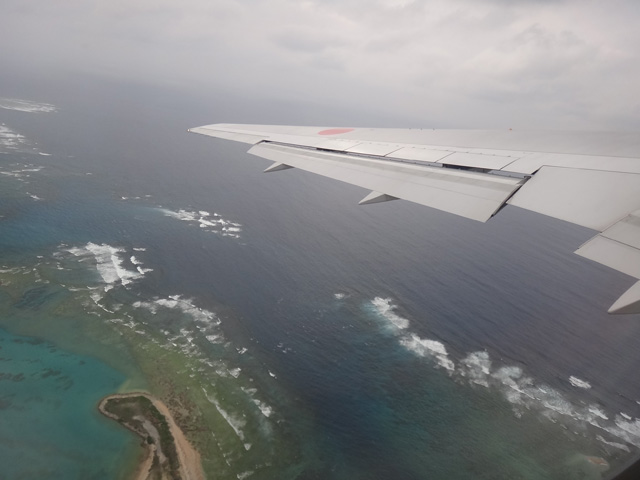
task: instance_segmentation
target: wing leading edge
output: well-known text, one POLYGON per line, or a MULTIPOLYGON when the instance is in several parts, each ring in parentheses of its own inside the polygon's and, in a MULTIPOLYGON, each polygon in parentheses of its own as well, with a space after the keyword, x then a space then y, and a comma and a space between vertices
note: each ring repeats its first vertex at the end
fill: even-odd
MULTIPOLYGON (((298 168, 359 186, 372 191, 359 203, 364 204, 403 199, 485 223, 507 203, 596 230, 598 234, 579 248, 576 253, 640 280, 640 134, 630 133, 532 132, 453 130, 330 128, 258 125, 215 124, 189 129, 194 133, 251 144, 249 153, 274 161, 266 172, 298 168)), ((638 281, 611 306, 608 313, 640 313, 640 281, 638 281)))

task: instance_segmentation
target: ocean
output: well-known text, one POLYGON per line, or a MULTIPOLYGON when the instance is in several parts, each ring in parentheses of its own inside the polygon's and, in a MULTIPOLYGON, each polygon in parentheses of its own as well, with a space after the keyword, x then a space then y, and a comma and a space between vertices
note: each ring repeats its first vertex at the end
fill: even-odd
MULTIPOLYGON (((249 107, 213 95, 86 77, 37 89, 29 84, 14 84, 0 101, 0 478, 126 478, 139 454, 135 437, 96 413, 97 400, 112 392, 146 389, 167 403, 200 453, 210 478, 265 479, 426 479, 600 479, 637 456, 640 445, 640 384, 634 376, 640 362, 638 317, 609 317, 605 310, 632 282, 629 278, 572 254, 594 232, 509 206, 485 225, 401 201, 357 207, 366 191, 296 170, 262 175, 267 161, 246 155, 247 146, 188 134, 186 128, 214 122, 252 121, 249 107)), ((280 121, 282 114, 260 112, 260 121, 280 121)))

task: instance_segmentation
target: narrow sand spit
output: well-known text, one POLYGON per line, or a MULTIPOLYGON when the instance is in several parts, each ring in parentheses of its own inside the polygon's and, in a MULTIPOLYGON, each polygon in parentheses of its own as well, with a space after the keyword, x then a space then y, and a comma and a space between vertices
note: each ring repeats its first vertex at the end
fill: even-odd
POLYGON ((188 441, 179 427, 178 427, 166 405, 153 397, 148 397, 160 413, 164 415, 168 422, 172 433, 180 461, 180 471, 184 480, 204 480, 205 478, 201 463, 200 455, 188 441))
MULTIPOLYGON (((122 399, 140 397, 144 397, 151 401, 160 414, 165 418, 169 427, 174 443, 179 462, 179 471, 181 480, 204 480, 205 478, 200 459, 200 455, 188 441, 181 430, 175 422, 169 410, 164 403, 148 394, 141 392, 133 392, 131 393, 110 395, 102 399, 98 407, 102 414, 117 421, 120 419, 117 416, 105 410, 106 403, 111 399, 122 399)), ((145 456, 138 468, 135 476, 135 480, 148 480, 157 450, 156 444, 150 444, 145 442, 145 456)), ((140 431, 135 433, 140 435, 140 431)))

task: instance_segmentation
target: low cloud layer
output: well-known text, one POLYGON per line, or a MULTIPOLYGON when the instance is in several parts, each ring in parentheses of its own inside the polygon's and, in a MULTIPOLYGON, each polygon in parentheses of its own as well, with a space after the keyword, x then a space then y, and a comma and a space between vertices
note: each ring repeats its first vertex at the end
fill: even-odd
MULTIPOLYGON (((603 2, 576 0, 442 0, 424 1, 396 0, 260 0, 110 1, 61 0, 52 3, 29 0, 4 0, 0 22, 1 62, 14 69, 83 71, 147 82, 186 85, 293 102, 308 101, 341 110, 372 112, 404 119, 405 125, 499 128, 640 129, 640 101, 637 95, 640 72, 638 48, 640 44, 640 4, 634 0, 603 2)), ((369 123, 364 113, 361 124, 369 123)))

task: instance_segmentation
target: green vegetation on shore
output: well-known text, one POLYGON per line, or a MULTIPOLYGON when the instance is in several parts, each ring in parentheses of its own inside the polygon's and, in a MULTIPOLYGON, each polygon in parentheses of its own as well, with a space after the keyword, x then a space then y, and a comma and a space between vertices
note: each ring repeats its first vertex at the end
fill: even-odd
POLYGON ((148 477, 154 479, 156 475, 163 479, 163 472, 173 479, 180 479, 180 463, 176 448, 175 442, 166 418, 159 412, 150 399, 143 395, 133 395, 122 396, 118 395, 105 398, 100 405, 100 411, 107 416, 115 420, 141 437, 144 445, 146 443, 149 449, 151 445, 155 445, 153 462, 148 477))
POLYGON ((231 479, 251 473, 255 478, 295 478, 304 464, 304 453, 298 441, 299 432, 311 426, 301 421, 294 426, 282 420, 278 412, 297 407, 287 402, 285 407, 275 402, 284 400, 280 387, 266 371, 263 364, 248 354, 240 353, 211 318, 207 324, 196 322, 189 312, 165 307, 146 308, 157 299, 150 293, 134 291, 117 286, 107 291, 90 262, 67 252, 64 245, 54 251, 44 250, 4 260, 0 268, 0 325, 17 334, 32 336, 49 341, 68 351, 92 356, 123 373, 128 380, 117 389, 119 393, 147 391, 170 409, 174 420, 196 450, 202 454, 202 466, 207 475, 231 479), (213 342, 204 336, 212 334, 213 342))

